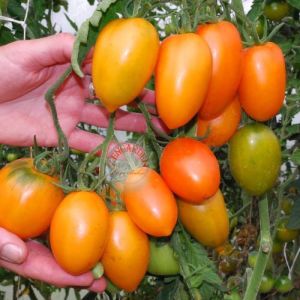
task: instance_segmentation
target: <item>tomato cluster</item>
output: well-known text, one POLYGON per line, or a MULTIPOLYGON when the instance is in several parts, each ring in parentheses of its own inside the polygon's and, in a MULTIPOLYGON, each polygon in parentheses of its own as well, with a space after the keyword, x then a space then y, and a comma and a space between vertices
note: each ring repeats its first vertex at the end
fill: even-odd
MULTIPOLYGON (((172 134, 192 120, 197 126, 195 137, 174 135, 161 152, 158 171, 146 166, 133 169, 109 191, 109 198, 115 198, 118 193, 125 209, 119 211, 115 201, 113 210, 109 211, 105 198, 92 191, 74 191, 65 196, 56 179, 36 171, 30 159, 15 160, 0 171, 0 225, 25 239, 39 236, 49 228, 50 244, 55 260, 69 273, 79 275, 91 269, 100 261, 104 268, 105 275, 118 287, 127 291, 135 291, 147 272, 157 275, 173 275, 181 271, 178 262, 170 245, 157 246, 151 238, 170 237, 179 220, 192 237, 204 246, 219 250, 226 242, 229 235, 229 219, 223 195, 220 189, 221 177, 219 162, 213 151, 213 147, 220 147, 230 140, 228 158, 232 175, 240 186, 249 193, 256 196, 262 195, 276 183, 281 163, 281 149, 276 135, 265 125, 258 123, 249 124, 238 129, 243 111, 255 121, 268 121, 278 113, 283 103, 285 94, 285 64, 283 54, 277 45, 270 42, 243 50, 240 34, 234 24, 227 21, 199 25, 195 32, 171 35, 160 43, 158 34, 154 26, 143 18, 116 19, 108 23, 99 34, 93 54, 92 76, 96 94, 110 113, 122 106, 129 104, 137 98, 145 87, 150 78, 154 75, 157 112, 172 134), (166 256, 168 267, 158 264, 155 259, 155 253, 166 256)), ((283 224, 278 230, 278 238, 282 237, 283 224)), ((295 237, 292 232, 289 240, 295 237)))

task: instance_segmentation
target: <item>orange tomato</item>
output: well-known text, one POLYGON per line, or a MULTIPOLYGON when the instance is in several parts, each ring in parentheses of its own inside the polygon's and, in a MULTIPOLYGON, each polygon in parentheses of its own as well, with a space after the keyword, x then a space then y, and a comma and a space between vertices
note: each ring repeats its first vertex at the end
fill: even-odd
POLYGON ((11 162, 1 169, 0 174, 0 226, 6 229, 24 239, 36 237, 43 233, 49 227, 51 220, 56 208, 62 200, 64 196, 62 189, 55 185, 58 181, 57 179, 37 171, 34 167, 32 159, 24 158, 11 162))
POLYGON ((220 115, 232 100, 237 92, 241 76, 242 50, 242 42, 237 28, 231 23, 227 21, 219 21, 221 22, 200 25, 197 29, 197 34, 205 40, 211 49, 212 57, 212 75, 208 91, 203 105, 200 110, 200 119, 213 119, 220 115))
POLYGON ((108 239, 106 247, 101 260, 104 267, 105 274, 115 285, 124 290, 130 292, 134 291, 138 286, 146 273, 150 256, 150 247, 148 238, 146 234, 136 226, 129 216, 127 212, 123 211, 110 212, 109 224, 108 239))
POLYGON ((219 147, 227 143, 236 131, 239 125, 241 118, 241 107, 238 98, 235 98, 235 100, 231 102, 219 116, 211 120, 204 120, 198 117, 197 130, 197 136, 204 136, 208 134, 206 138, 201 141, 209 146, 219 147))
POLYGON ((122 196, 126 206, 129 215, 138 227, 148 234, 159 237, 162 236, 167 236, 171 234, 176 224, 178 214, 176 201, 173 194, 158 173, 151 169, 146 167, 141 167, 130 172, 125 182, 122 196))
POLYGON ((120 19, 114 20, 108 23, 99 34, 95 46, 92 63, 92 77, 96 95, 100 98, 106 108, 111 112, 115 111, 119 107, 127 104, 135 99, 141 92, 154 71, 159 48, 159 39, 157 31, 151 23, 144 19, 140 18, 132 18, 128 19, 120 19))
POLYGON ((245 50, 243 60, 244 58, 242 78, 239 89, 239 99, 242 107, 250 117, 257 121, 265 121, 270 119, 276 115, 282 106, 285 97, 286 79, 286 73, 284 56, 279 46, 271 42, 265 43, 267 44, 254 46, 245 50))
POLYGON ((79 275, 88 271, 96 265, 103 253, 107 239, 108 233, 109 212, 103 200, 94 192, 82 191, 77 192, 73 192, 67 195, 57 209, 53 217, 50 228, 50 242, 52 251, 55 258, 61 267, 68 272, 74 275, 79 275))
POLYGON ((229 232, 229 220, 223 196, 220 190, 218 190, 217 193, 210 198, 204 201, 200 204, 196 205, 191 204, 184 201, 178 200, 179 218, 185 228, 197 241, 206 246, 215 248, 221 246, 225 243, 228 238, 229 232))
POLYGON ((218 162, 215 156, 208 146, 201 142, 190 138, 177 138, 166 146, 161 156, 160 163, 160 169, 162 177, 173 192, 186 201, 193 203, 200 203, 215 194, 219 188, 220 180, 220 171, 218 162))
POLYGON ((169 36, 162 42, 159 53, 155 76, 156 103, 159 115, 169 129, 177 128, 185 124, 192 119, 199 110, 204 100, 211 76, 212 64, 212 60, 210 50, 205 41, 196 34, 192 33, 181 34, 169 36))

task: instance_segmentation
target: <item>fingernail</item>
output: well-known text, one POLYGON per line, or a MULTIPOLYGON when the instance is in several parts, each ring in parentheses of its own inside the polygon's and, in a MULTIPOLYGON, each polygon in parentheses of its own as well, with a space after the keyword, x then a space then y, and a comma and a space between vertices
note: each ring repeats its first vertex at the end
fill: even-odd
POLYGON ((21 263, 23 259, 23 252, 21 248, 13 244, 9 243, 3 245, 0 251, 0 258, 9 262, 16 263, 21 263))

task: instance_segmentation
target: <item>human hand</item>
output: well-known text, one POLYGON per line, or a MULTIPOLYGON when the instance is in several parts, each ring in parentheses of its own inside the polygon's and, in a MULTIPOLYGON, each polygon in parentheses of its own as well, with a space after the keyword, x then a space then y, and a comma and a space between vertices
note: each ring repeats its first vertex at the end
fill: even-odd
POLYGON ((71 275, 66 272, 57 264, 50 251, 50 250, 43 245, 35 241, 30 240, 25 242, 20 239, 15 235, 0 227, 0 266, 16 273, 24 277, 39 280, 58 287, 75 286, 79 286, 95 292, 103 292, 106 286, 106 282, 103 277, 97 280, 93 278, 92 272, 88 272, 78 276, 71 275))
MULTIPOLYGON (((0 143, 17 146, 32 146, 35 137, 39 146, 57 146, 57 135, 49 108, 44 98, 45 93, 65 70, 69 64, 74 40, 74 36, 67 34, 60 34, 36 40, 19 41, 0 47, 1 80, 0 85, 0 143)), ((104 108, 84 102, 88 96, 89 76, 81 79, 73 73, 67 80, 55 96, 56 107, 60 124, 68 140, 70 147, 87 152, 93 149, 103 141, 104 137, 81 130, 76 127, 79 122, 83 122, 100 127, 108 127, 108 113, 104 108)), ((140 114, 118 110, 116 117, 116 129, 143 132, 146 128, 144 117, 140 114)), ((89 75, 91 66, 91 57, 88 57, 83 66, 85 73, 89 75)), ((142 96, 148 99, 147 101, 154 102, 154 94, 150 91, 145 91, 142 96)), ((157 118, 153 117, 153 121, 157 128, 165 130, 164 124, 157 118)))

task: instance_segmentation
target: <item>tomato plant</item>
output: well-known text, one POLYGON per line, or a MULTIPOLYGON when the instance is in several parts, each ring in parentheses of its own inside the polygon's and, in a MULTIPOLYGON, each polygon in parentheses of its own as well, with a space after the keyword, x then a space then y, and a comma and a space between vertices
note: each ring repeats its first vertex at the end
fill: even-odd
POLYGON ((165 147, 162 153, 160 161, 160 170, 163 178, 173 192, 186 201, 193 203, 200 203, 205 199, 210 197, 216 193, 219 187, 220 181, 220 173, 218 161, 211 150, 203 143, 191 138, 177 138, 165 147))
POLYGON ((286 82, 286 75, 285 60, 282 51, 278 45, 269 41, 268 43, 251 47, 244 50, 243 61, 243 66, 242 77, 239 88, 239 100, 244 111, 252 118, 257 121, 266 121, 274 117, 282 107, 285 96, 286 82))
POLYGON ((203 245, 215 248, 223 245, 226 241, 228 237, 229 233, 229 221, 223 196, 219 189, 216 194, 210 198, 197 205, 178 200, 179 218, 183 225, 190 234, 203 245))
POLYGON ((280 1, 274 0, 276 1, 271 1, 271 2, 266 4, 264 8, 264 15, 269 19, 273 21, 279 21, 283 18, 289 15, 291 11, 291 8, 289 4, 285 1, 279 0, 280 1))
POLYGON ((253 195, 261 195, 270 189, 275 183, 277 179, 281 162, 281 151, 278 139, 270 128, 262 124, 255 123, 246 125, 237 131, 229 143, 229 151, 228 156, 230 169, 233 176, 240 186, 253 195))
POLYGON ((148 267, 148 272, 155 275, 166 276, 175 275, 179 273, 179 263, 175 253, 173 249, 169 243, 162 242, 162 243, 151 240, 150 243, 150 259, 148 267))
POLYGON ((184 125, 196 115, 203 103, 207 91, 211 76, 212 65, 211 52, 206 42, 196 34, 192 33, 173 35, 165 39, 161 45, 155 75, 156 103, 159 115, 161 118, 170 129, 174 129, 184 125))
POLYGON ((157 32, 153 25, 144 19, 140 18, 132 18, 128 19, 120 19, 114 20, 108 23, 99 34, 96 43, 93 56, 92 69, 92 78, 96 94, 101 100, 107 109, 111 112, 115 111, 119 107, 132 101, 139 95, 154 71, 159 47, 159 40, 157 32))
POLYGON ((102 257, 101 262, 103 264, 105 275, 111 280, 113 284, 126 291, 134 291, 138 286, 142 280, 147 270, 150 254, 150 250, 149 241, 147 235, 134 224, 127 212, 123 211, 110 212, 107 244, 102 257))
POLYGON ((79 191, 68 194, 60 204, 55 213, 51 222, 50 231, 50 243, 53 254, 60 266, 68 272, 75 275, 79 275, 92 269, 102 256, 106 243, 108 231, 108 219, 109 215, 108 210, 103 200, 94 192, 79 191))
POLYGON ((151 169, 146 167, 142 167, 134 170, 129 173, 124 185, 124 189, 122 195, 124 201, 129 215, 139 228, 140 227, 144 232, 154 236, 167 236, 171 234, 175 226, 177 219, 177 208, 176 201, 171 191, 158 173, 151 169))
POLYGON ((209 146, 219 147, 223 145, 228 142, 237 129, 239 125, 241 118, 241 107, 239 102, 237 98, 231 102, 219 116, 211 120, 202 120, 199 115, 197 126, 197 135, 206 137, 201 141, 209 146))
POLYGON ((53 215, 57 207, 62 200, 64 196, 62 189, 57 186, 58 179, 39 172, 33 165, 33 160, 28 158, 15 160, 8 164, 0 170, 0 226, 14 233, 24 239, 36 237, 40 235, 48 229, 53 215))
POLYGON ((239 32, 235 26, 231 22, 225 21, 219 21, 221 22, 199 25, 197 29, 197 34, 207 42, 211 50, 212 54, 213 67, 212 70, 212 78, 210 82, 208 92, 199 113, 201 119, 213 119, 220 115, 233 99, 237 91, 240 80, 241 73, 242 53, 242 44, 239 32))

